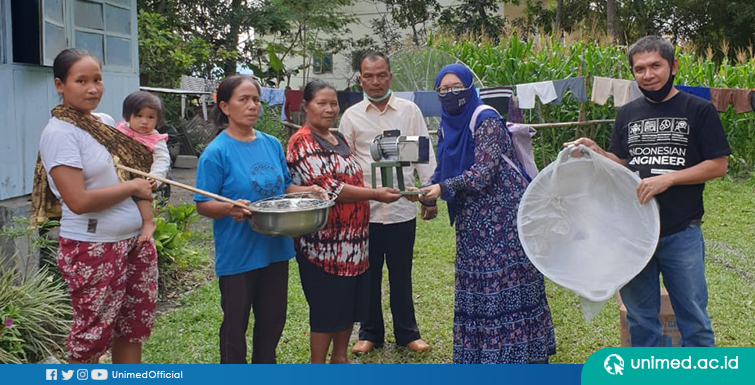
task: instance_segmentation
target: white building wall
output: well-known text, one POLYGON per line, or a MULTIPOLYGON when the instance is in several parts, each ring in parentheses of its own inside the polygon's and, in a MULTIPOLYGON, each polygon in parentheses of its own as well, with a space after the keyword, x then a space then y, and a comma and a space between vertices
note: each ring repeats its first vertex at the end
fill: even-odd
MULTIPOLYGON (((0 0, 0 85, 3 89, 0 93, 0 201, 25 195, 31 193, 40 135, 50 118, 50 110, 61 102, 54 86, 52 68, 48 66, 14 63, 12 52, 10 0, 0 0)), ((105 67, 103 73, 105 91, 97 111, 106 113, 119 120, 121 114, 122 102, 129 93, 139 90, 138 62, 134 48, 135 67, 126 71, 112 71, 105 67)), ((137 37, 136 24, 136 0, 132 0, 134 7, 132 14, 132 35, 135 42, 137 37)))

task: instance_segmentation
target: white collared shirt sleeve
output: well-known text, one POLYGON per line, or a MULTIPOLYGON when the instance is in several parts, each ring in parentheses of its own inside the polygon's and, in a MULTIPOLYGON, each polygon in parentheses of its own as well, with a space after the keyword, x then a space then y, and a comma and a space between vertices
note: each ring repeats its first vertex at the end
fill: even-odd
POLYGON ((343 114, 339 123, 338 130, 344 137, 348 145, 352 152, 355 150, 354 135, 354 126, 351 120, 349 115, 343 114))

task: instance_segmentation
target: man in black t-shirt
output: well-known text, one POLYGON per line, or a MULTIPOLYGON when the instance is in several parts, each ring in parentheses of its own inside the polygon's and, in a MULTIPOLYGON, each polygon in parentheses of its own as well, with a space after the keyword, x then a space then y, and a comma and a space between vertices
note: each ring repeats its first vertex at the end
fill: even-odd
POLYGON ((590 139, 584 137, 564 145, 583 145, 637 173, 642 180, 637 189, 638 200, 644 205, 655 196, 660 208, 661 234, 655 253, 646 267, 619 292, 627 309, 627 318, 632 346, 661 346, 661 331, 658 315, 660 307, 660 289, 659 274, 662 274, 682 337, 682 346, 714 346, 714 337, 707 309, 708 298, 704 262, 704 242, 700 227, 703 214, 703 191, 705 181, 726 175, 730 150, 720 118, 710 102, 692 95, 678 91, 673 84, 678 65, 672 44, 657 36, 648 36, 638 41, 629 49, 628 58, 633 75, 645 97, 632 101, 618 110, 612 134, 610 152, 606 152, 590 139))

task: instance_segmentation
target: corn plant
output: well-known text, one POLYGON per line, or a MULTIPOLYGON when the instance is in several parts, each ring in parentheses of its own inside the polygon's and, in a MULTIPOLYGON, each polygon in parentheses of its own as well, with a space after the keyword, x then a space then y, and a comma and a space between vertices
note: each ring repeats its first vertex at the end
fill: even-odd
MULTIPOLYGON (((447 52, 469 66, 487 87, 504 86, 582 76, 588 77, 587 90, 590 94, 593 76, 633 80, 626 56, 627 48, 601 43, 599 39, 579 40, 565 43, 551 37, 544 37, 522 40, 515 33, 495 44, 480 38, 463 39, 456 37, 439 35, 433 36, 429 43, 433 47, 447 52)), ((679 67, 675 84, 730 88, 755 88, 755 60, 750 52, 738 52, 737 63, 725 59, 719 65, 712 60, 712 54, 705 58, 688 53, 678 53, 679 67)), ((737 176, 748 176, 755 166, 755 113, 737 114, 730 108, 720 115, 732 150, 730 161, 730 172, 737 176)), ((583 107, 585 120, 614 119, 617 110, 610 102, 603 106, 588 101, 583 106, 567 95, 562 105, 539 105, 533 110, 525 111, 525 118, 527 123, 546 123, 578 121, 583 107)), ((532 139, 540 168, 552 160, 564 142, 572 140, 581 135, 589 135, 605 148, 609 145, 611 128, 610 123, 591 128, 581 129, 548 128, 539 130, 538 136, 532 139)))

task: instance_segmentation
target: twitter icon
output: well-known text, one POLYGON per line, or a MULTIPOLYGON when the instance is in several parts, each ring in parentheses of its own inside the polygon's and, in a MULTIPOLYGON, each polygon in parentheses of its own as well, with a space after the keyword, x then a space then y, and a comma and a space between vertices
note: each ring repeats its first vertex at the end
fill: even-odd
POLYGON ((65 380, 70 380, 73 376, 74 371, 73 370, 69 370, 67 371, 61 371, 61 373, 64 381, 65 380))

